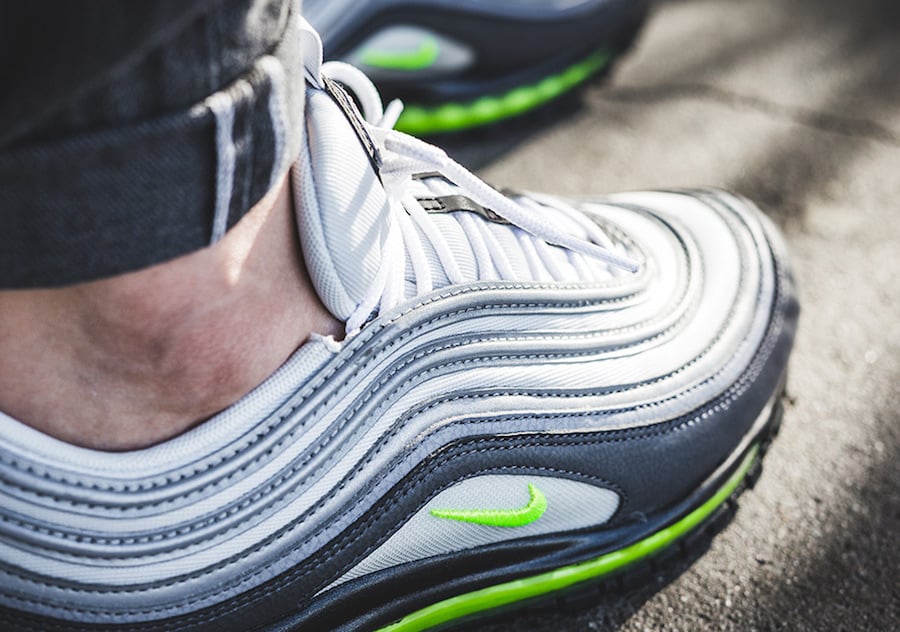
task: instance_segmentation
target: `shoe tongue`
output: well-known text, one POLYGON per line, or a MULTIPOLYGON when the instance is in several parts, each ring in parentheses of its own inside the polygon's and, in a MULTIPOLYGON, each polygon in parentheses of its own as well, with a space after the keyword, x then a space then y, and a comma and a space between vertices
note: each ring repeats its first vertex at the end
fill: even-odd
POLYGON ((391 221, 388 209, 387 196, 356 130, 345 113, 328 92, 317 87, 308 87, 306 94, 306 110, 305 119, 307 140, 294 167, 294 189, 299 233, 310 276, 320 298, 332 314, 345 321, 362 301, 365 295, 376 279, 391 221))

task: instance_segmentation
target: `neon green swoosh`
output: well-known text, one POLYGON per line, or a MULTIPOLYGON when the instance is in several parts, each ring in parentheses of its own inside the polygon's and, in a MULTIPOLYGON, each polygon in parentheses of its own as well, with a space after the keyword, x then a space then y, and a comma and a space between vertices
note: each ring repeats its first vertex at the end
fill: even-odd
POLYGON ((437 40, 431 36, 424 39, 415 51, 382 51, 375 49, 362 50, 361 59, 367 65, 384 69, 414 71, 426 69, 432 66, 439 57, 439 46, 437 40))
POLYGON ((747 455, 738 469, 715 495, 679 521, 631 545, 583 562, 563 567, 534 576, 510 581, 446 599, 416 611, 396 622, 380 628, 377 632, 419 632, 472 615, 564 589, 590 579, 606 576, 634 562, 654 555, 697 527, 731 496, 745 477, 758 456, 760 446, 756 445, 747 455))
POLYGON ((543 493, 535 486, 529 483, 528 485, 530 500, 524 507, 518 509, 504 510, 445 510, 435 509, 430 512, 435 517, 466 522, 483 525, 502 527, 521 527, 532 523, 541 518, 547 508, 547 500, 543 493))

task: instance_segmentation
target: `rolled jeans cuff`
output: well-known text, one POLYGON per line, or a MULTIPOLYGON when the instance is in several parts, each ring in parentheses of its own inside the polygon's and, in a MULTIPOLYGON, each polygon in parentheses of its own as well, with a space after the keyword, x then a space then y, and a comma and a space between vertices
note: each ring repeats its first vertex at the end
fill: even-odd
POLYGON ((282 40, 229 85, 191 106, 127 124, 15 147, 0 153, 0 288, 53 287, 97 279, 143 268, 207 247, 222 237, 283 175, 298 152, 302 134, 304 81, 297 14, 288 20, 282 40))

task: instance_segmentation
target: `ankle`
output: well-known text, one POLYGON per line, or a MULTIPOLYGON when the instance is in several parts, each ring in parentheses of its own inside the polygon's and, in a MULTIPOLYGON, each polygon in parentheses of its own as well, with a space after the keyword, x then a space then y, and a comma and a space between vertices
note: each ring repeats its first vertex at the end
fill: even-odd
POLYGON ((289 188, 284 181, 215 246, 163 264, 109 279, 59 289, 0 292, 0 409, 43 432, 70 442, 94 448, 119 450, 143 447, 173 437, 239 399, 272 373, 311 333, 338 334, 341 325, 324 309, 309 282, 297 243, 289 188))

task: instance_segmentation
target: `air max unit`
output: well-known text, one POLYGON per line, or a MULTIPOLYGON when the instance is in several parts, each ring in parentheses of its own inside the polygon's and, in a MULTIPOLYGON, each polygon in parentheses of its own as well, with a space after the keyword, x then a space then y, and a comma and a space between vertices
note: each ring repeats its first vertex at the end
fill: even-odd
POLYGON ((696 533, 752 478, 775 425, 798 309, 782 243, 772 225, 746 200, 714 190, 630 193, 580 202, 524 193, 501 194, 431 146, 392 129, 398 106, 382 111, 377 92, 361 73, 345 65, 322 64, 314 33, 308 32, 306 141, 293 169, 299 233, 312 280, 327 309, 348 324, 345 340, 313 336, 279 371, 245 398, 187 434, 132 454, 97 452, 59 442, 0 414, 0 627, 4 630, 425 630, 609 578, 642 564, 696 533), (363 109, 360 115, 338 83, 353 89, 363 109))
POLYGON ((361 2, 354 0, 306 0, 303 7, 309 19, 323 35, 327 58, 342 59, 364 70, 386 96, 401 98, 408 104, 397 123, 397 129, 418 134, 460 130, 493 122, 531 110, 584 82, 587 78, 607 68, 615 56, 627 49, 646 14, 647 0, 385 0, 361 2))

